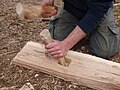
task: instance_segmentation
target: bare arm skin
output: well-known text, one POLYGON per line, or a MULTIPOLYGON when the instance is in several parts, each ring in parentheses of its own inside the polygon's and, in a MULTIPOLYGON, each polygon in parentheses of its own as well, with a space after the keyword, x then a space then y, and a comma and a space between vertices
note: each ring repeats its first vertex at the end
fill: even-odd
POLYGON ((83 30, 78 26, 76 26, 76 27, 65 40, 61 41, 54 41, 54 42, 47 45, 46 46, 47 51, 48 49, 48 53, 52 55, 53 57, 58 58, 65 55, 69 49, 70 49, 78 42, 87 35, 85 34, 87 33, 83 32, 83 30))
MULTIPOLYGON (((78 42, 84 37, 86 36, 86 33, 84 32, 83 31, 79 26, 76 26, 76 27, 65 40, 61 41, 56 41, 55 39, 55 41, 51 43, 46 45, 45 47, 48 51, 49 54, 56 58, 57 58, 61 57, 65 55, 69 49, 70 49, 78 42)), ((42 6, 49 5, 53 5, 54 1, 55 0, 43 0, 41 4, 42 6)), ((50 16, 49 14, 48 16, 50 16)))
POLYGON ((66 47, 68 47, 70 49, 83 38, 86 36, 86 33, 84 32, 83 31, 79 26, 75 26, 77 27, 71 32, 73 33, 69 33, 71 34, 63 41, 66 47))

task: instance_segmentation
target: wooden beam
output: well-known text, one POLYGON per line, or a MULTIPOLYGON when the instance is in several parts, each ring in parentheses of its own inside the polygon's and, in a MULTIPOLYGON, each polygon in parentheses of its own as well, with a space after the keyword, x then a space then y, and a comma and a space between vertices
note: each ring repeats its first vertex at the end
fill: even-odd
POLYGON ((32 42, 28 42, 24 47, 17 55, 13 60, 12 62, 15 64, 28 68, 34 69, 46 73, 53 75, 68 81, 72 81, 81 84, 79 85, 84 85, 95 89, 102 90, 120 90, 120 64, 100 58, 93 56, 77 52, 73 51, 69 51, 66 56, 67 59, 71 60, 71 62, 69 66, 67 67, 60 65, 56 62, 58 61, 45 55, 45 50, 43 45, 39 43, 32 42))

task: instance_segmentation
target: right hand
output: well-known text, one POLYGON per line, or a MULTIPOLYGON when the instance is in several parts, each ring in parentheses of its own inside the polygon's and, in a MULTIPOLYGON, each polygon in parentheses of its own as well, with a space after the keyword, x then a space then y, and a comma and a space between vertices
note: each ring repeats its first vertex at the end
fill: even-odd
POLYGON ((54 2, 54 0, 42 0, 41 5, 43 6, 47 6, 48 5, 53 6, 54 2))
POLYGON ((59 58, 65 56, 67 52, 69 49, 67 46, 66 44, 65 46, 65 42, 56 40, 53 40, 55 41, 46 45, 45 46, 45 47, 50 55, 51 55, 55 58, 59 58))

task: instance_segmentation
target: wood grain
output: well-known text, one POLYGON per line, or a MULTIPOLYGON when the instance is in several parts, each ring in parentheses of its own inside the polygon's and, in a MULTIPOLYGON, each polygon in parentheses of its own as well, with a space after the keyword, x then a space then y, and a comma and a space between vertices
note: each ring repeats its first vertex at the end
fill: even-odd
POLYGON ((99 90, 120 90, 120 64, 100 58, 93 56, 77 52, 73 51, 69 51, 66 56, 65 58, 69 59, 72 61, 68 68, 61 65, 57 64, 57 60, 54 59, 49 57, 44 54, 45 52, 44 46, 42 44, 33 42, 28 42, 24 47, 16 56, 13 60, 12 62, 15 64, 19 65, 24 67, 33 69, 56 76, 63 79, 67 81, 70 81, 75 82, 81 85, 83 85, 99 90))

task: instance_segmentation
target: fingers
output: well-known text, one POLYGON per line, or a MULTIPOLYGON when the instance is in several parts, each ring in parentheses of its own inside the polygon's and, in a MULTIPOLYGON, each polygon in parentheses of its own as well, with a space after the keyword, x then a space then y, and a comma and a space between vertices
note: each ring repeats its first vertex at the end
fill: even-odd
POLYGON ((50 49, 48 49, 49 54, 50 53, 55 52, 57 52, 57 51, 61 53, 60 47, 58 46, 55 47, 50 49))
POLYGON ((44 0, 41 2, 41 6, 44 6, 48 5, 49 1, 48 0, 44 0))
POLYGON ((58 51, 57 51, 49 53, 51 55, 57 55, 61 54, 61 50, 60 50, 58 51))
POLYGON ((47 49, 50 49, 56 46, 58 46, 58 43, 57 42, 53 42, 48 44, 44 47, 47 49))
POLYGON ((53 10, 49 13, 42 14, 42 17, 46 18, 49 17, 53 16, 57 14, 57 10, 55 9, 53 10))
POLYGON ((64 56, 63 55, 61 51, 55 51, 57 52, 48 53, 51 55, 55 58, 59 58, 64 56))
POLYGON ((41 2, 41 6, 51 5, 52 6, 54 2, 53 0, 44 0, 41 2))
POLYGON ((58 51, 54 51, 50 52, 48 51, 49 54, 56 58, 62 57, 63 56, 62 51, 63 50, 56 50, 58 51))
POLYGON ((46 50, 47 48, 48 53, 54 54, 55 53, 59 53, 57 54, 61 53, 61 48, 58 44, 57 46, 57 43, 52 43, 45 46, 46 50))
POLYGON ((56 9, 55 9, 51 12, 52 16, 57 14, 58 10, 56 9))
POLYGON ((42 17, 47 18, 47 17, 51 17, 53 15, 51 14, 43 14, 42 17))
POLYGON ((63 56, 63 50, 60 44, 62 44, 58 42, 54 42, 52 43, 51 43, 45 46, 45 47, 50 55, 54 56, 52 57, 58 58, 63 56))

